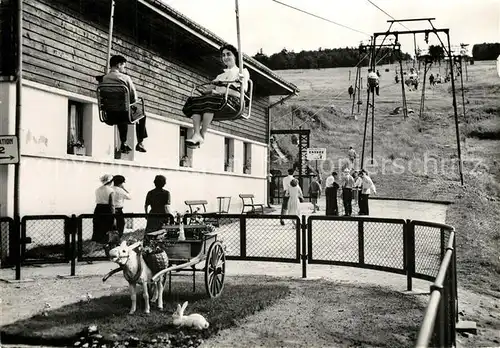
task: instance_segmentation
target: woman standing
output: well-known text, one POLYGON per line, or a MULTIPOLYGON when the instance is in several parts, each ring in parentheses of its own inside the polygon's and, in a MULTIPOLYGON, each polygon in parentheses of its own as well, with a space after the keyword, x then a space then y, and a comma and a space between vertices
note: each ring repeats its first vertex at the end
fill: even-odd
POLYGON ((123 236, 125 224, 125 219, 123 216, 123 210, 124 200, 130 200, 131 198, 130 194, 125 188, 123 184, 125 183, 125 177, 121 175, 115 175, 113 179, 114 185, 114 192, 115 192, 113 201, 114 201, 116 225, 120 239, 123 236))
POLYGON ((156 231, 161 229, 166 220, 165 214, 171 214, 170 209, 171 200, 169 191, 163 189, 166 183, 166 178, 162 175, 157 175, 154 180, 155 188, 147 193, 144 207, 146 214, 153 214, 149 216, 147 218, 147 223, 145 231, 147 233, 156 231), (163 214, 161 215, 154 216, 154 214, 163 214), (148 212, 149 206, 151 208, 148 212))
POLYGON ((293 215, 300 216, 300 201, 303 200, 303 194, 301 189, 299 185, 298 186, 298 181, 297 179, 293 179, 290 183, 289 193, 289 197, 287 209, 287 214, 289 215, 293 215))
POLYGON ((95 193, 96 201, 96 206, 94 211, 92 240, 105 245, 108 241, 107 233, 114 229, 114 218, 113 214, 115 213, 114 204, 114 191, 111 185, 113 182, 113 176, 109 174, 105 174, 100 179, 102 186, 96 189, 95 193))

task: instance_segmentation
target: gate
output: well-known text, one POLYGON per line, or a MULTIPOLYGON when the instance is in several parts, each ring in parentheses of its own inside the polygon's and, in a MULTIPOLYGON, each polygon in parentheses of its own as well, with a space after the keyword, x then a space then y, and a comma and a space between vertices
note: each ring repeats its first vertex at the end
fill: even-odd
POLYGON ((21 221, 21 240, 26 242, 21 243, 21 264, 24 265, 44 263, 56 263, 67 262, 71 260, 71 230, 70 217, 63 215, 45 215, 43 216, 24 216, 21 221))
POLYGON ((392 219, 357 217, 309 216, 307 223, 307 250, 308 264, 324 264, 357 267, 401 274, 406 274, 407 256, 406 250, 407 240, 405 236, 406 221, 401 219, 392 219))

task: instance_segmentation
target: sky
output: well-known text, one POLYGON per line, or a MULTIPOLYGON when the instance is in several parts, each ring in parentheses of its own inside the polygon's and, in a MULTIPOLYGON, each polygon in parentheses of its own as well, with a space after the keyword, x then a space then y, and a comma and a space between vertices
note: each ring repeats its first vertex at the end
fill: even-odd
MULTIPOLYGON (((350 30, 288 7, 273 0, 239 0, 239 9, 242 47, 244 52, 254 56, 261 48, 267 56, 278 52, 285 48, 290 51, 315 50, 322 48, 357 47, 362 40, 367 45, 373 32, 386 32, 391 24, 386 22, 391 18, 373 5, 375 4, 395 19, 432 17, 435 28, 449 28, 451 44, 457 48, 460 43, 468 43, 470 52, 474 44, 486 42, 500 42, 500 0, 371 0, 372 5, 369 0, 278 0, 284 3, 362 32, 350 30)), ((235 0, 162 0, 162 1, 230 43, 237 44, 235 6, 235 0)), ((427 29, 431 26, 427 22, 406 22, 402 25, 395 23, 391 30, 399 31, 427 29)), ((414 53, 414 35, 401 35, 400 40, 403 52, 414 53)), ((424 33, 416 36, 417 46, 424 51, 428 46, 424 39, 424 33)), ((429 38, 429 45, 440 44, 435 35, 431 34, 429 38)), ((442 34, 441 38, 446 44, 446 35, 442 34)))

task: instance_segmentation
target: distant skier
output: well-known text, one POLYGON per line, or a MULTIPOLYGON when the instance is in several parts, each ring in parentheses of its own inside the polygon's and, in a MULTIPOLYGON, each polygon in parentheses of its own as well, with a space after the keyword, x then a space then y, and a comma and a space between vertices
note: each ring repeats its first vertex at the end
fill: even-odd
POLYGON ((348 91, 350 98, 351 99, 354 92, 354 90, 352 86, 352 84, 348 89, 348 91))

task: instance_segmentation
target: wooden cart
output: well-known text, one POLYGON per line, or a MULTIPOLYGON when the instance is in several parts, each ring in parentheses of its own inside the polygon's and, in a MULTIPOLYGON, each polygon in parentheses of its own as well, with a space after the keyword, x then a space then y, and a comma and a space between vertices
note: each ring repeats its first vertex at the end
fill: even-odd
POLYGON ((153 277, 153 281, 159 280, 162 275, 168 273, 169 281, 169 291, 171 288, 171 279, 173 270, 178 272, 185 271, 192 272, 193 286, 193 292, 195 289, 196 272, 203 272, 206 292, 212 298, 219 296, 223 290, 226 264, 225 248, 221 241, 217 240, 217 232, 208 225, 202 224, 184 225, 185 240, 179 240, 179 233, 180 229, 179 225, 166 226, 161 230, 154 232, 148 233, 146 238, 155 240, 168 255, 169 266, 156 272, 153 277), (204 263, 202 268, 195 267, 200 263, 204 263))

